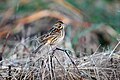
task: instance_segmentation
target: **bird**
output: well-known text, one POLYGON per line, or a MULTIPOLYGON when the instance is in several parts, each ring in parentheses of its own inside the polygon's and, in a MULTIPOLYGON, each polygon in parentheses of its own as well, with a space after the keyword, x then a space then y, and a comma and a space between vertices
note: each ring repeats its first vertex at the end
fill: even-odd
POLYGON ((61 21, 57 21, 52 27, 46 34, 44 34, 38 38, 38 40, 40 43, 41 44, 37 47, 38 48, 34 50, 33 53, 37 53, 42 47, 48 45, 53 48, 55 47, 62 42, 65 36, 65 29, 64 31, 65 27, 65 24, 61 21))

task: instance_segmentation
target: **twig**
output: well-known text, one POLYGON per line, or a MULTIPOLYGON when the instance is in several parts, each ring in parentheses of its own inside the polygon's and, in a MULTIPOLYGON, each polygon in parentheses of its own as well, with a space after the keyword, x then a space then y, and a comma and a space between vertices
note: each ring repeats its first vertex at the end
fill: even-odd
POLYGON ((62 67, 65 72, 65 69, 61 63, 59 61, 55 55, 55 58, 60 66, 62 67))
POLYGON ((53 57, 49 56, 49 64, 50 72, 51 80, 52 80, 54 75, 53 71, 52 58, 53 57))
POLYGON ((6 45, 7 45, 7 42, 10 35, 10 33, 7 33, 7 34, 4 45, 3 44, 2 51, 2 55, 4 53, 6 45))
POLYGON ((19 23, 25 24, 30 23, 37 20, 42 18, 45 17, 49 16, 52 17, 57 18, 61 20, 66 23, 70 23, 71 19, 70 21, 70 18, 67 17, 63 14, 59 12, 55 11, 45 10, 41 10, 43 11, 40 11, 29 16, 18 20, 16 21, 19 25, 19 23))
MULTIPOLYGON (((2 52, 0 52, 0 61, 2 61, 2 56, 5 50, 7 43, 8 39, 10 35, 10 33, 8 33, 6 37, 5 42, 3 45, 2 50, 2 52)), ((2 65, 2 62, 0 62, 0 65, 2 65)))
POLYGON ((72 63, 75 67, 80 75, 83 76, 84 75, 85 77, 86 73, 85 76, 83 71, 79 71, 79 70, 76 65, 74 61, 72 60, 67 51, 67 50, 62 49, 58 48, 55 49, 58 50, 65 52, 71 61, 72 63))
POLYGON ((119 46, 120 42, 120 40, 111 52, 108 58, 109 59, 112 55, 118 46, 119 46))
POLYGON ((9 67, 8 69, 9 73, 8 71, 8 78, 9 76, 8 80, 11 80, 11 65, 7 66, 9 67))

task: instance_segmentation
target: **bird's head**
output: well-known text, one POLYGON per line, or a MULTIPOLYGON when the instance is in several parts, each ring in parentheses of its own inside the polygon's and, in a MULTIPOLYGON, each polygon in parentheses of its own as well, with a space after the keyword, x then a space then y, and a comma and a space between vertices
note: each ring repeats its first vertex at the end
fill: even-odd
POLYGON ((64 29, 65 25, 62 21, 57 21, 54 25, 54 27, 60 29, 64 29))

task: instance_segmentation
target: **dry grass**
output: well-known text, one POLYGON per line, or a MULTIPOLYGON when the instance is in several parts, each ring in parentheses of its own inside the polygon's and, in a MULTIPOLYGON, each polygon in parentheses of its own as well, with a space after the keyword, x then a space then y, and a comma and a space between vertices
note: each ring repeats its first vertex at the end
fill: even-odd
POLYGON ((93 54, 89 56, 86 56, 79 58, 72 57, 71 53, 70 55, 71 52, 67 50, 57 48, 53 50, 49 50, 50 48, 51 47, 47 46, 41 50, 40 50, 35 54, 32 53, 33 48, 35 51, 36 46, 33 45, 30 47, 29 48, 28 43, 32 41, 35 45, 35 42, 38 46, 37 39, 37 37, 35 40, 35 38, 31 40, 29 39, 24 40, 18 44, 17 45, 13 50, 13 53, 11 53, 10 57, 6 59, 4 59, 0 62, 2 65, 0 68, 0 79, 3 80, 118 80, 120 79, 119 75, 120 75, 120 53, 118 52, 114 52, 117 47, 118 47, 119 43, 116 46, 113 50, 114 51, 107 51, 99 53, 97 51, 93 54))

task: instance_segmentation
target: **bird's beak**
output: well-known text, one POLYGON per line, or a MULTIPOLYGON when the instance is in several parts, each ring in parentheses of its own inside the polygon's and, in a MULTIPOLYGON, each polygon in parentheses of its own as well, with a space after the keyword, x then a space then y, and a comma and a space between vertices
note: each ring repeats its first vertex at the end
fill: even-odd
POLYGON ((63 28, 65 28, 67 26, 64 24, 62 24, 63 28))

